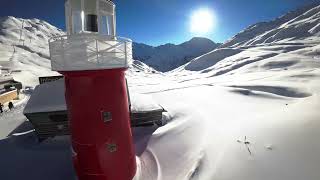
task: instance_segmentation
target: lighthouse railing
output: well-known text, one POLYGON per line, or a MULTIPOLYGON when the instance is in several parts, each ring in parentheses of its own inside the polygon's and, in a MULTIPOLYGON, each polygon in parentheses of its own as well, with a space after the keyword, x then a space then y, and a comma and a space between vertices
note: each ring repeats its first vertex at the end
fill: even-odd
POLYGON ((52 69, 58 71, 65 71, 88 70, 110 69, 119 68, 128 68, 132 61, 132 40, 120 37, 107 36, 103 36, 98 34, 89 34, 81 33, 83 34, 71 35, 67 35, 56 37, 51 38, 49 41, 49 47, 51 59, 52 69))

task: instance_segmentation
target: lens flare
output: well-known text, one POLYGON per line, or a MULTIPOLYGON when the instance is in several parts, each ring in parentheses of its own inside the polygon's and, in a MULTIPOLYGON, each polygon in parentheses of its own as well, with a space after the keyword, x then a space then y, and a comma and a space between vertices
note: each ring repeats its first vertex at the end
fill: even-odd
POLYGON ((203 34, 209 33, 212 30, 215 23, 215 18, 212 12, 208 9, 201 9, 194 11, 192 14, 190 24, 190 30, 192 33, 203 34))

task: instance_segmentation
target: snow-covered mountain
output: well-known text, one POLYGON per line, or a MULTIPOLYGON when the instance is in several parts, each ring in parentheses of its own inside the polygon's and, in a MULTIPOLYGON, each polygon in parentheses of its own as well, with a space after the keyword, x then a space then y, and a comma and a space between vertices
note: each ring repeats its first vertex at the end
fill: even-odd
POLYGON ((299 40, 307 38, 311 36, 319 36, 320 28, 320 7, 316 7, 319 3, 317 4, 309 5, 290 12, 269 22, 262 22, 254 24, 250 26, 233 37, 223 44, 221 47, 235 47, 255 45, 285 41, 290 40, 299 40))
POLYGON ((40 56, 49 57, 48 45, 48 41, 51 37, 64 35, 64 32, 56 27, 50 24, 45 21, 37 19, 27 19, 17 18, 10 16, 6 17, 0 17, 0 43, 7 45, 14 45, 29 51, 33 52, 37 52, 40 56))
POLYGON ((140 43, 133 43, 133 58, 139 60, 156 69, 163 72, 169 71, 178 67, 186 63, 192 59, 196 57, 211 51, 216 48, 221 44, 213 42, 209 39, 205 38, 195 37, 188 41, 178 45, 171 44, 167 44, 155 47, 140 43))
POLYGON ((13 76, 17 80, 23 82, 24 85, 29 85, 33 86, 38 84, 38 77, 41 76, 56 75, 59 73, 51 71, 51 67, 49 57, 49 52, 48 41, 52 36, 64 35, 63 31, 55 27, 44 21, 37 19, 23 19, 10 16, 0 18, 0 64, 3 70, 3 74, 7 73, 13 76))
MULTIPOLYGON (((272 58, 277 59, 278 56, 282 56, 287 53, 291 54, 295 52, 299 52, 298 50, 318 45, 320 33, 320 5, 311 5, 288 13, 272 21, 260 23, 250 26, 233 37, 218 48, 208 53, 198 57, 192 60, 188 63, 176 69, 175 71, 192 71, 204 73, 210 72, 213 75, 219 75, 227 73, 233 70, 252 63, 272 58)), ((291 62, 286 65, 292 64, 291 62)))
MULTIPOLYGON (((17 80, 23 82, 24 85, 28 85, 35 86, 38 82, 38 77, 43 76, 58 75, 58 73, 51 71, 50 57, 49 52, 48 40, 55 36, 60 36, 65 34, 65 32, 52 25, 45 21, 37 19, 25 19, 9 16, 0 18, 0 65, 2 66, 3 72, 12 75, 17 80)), ((128 72, 128 75, 132 75, 138 72, 149 73, 156 72, 153 68, 149 67, 143 63, 135 60, 128 72)))

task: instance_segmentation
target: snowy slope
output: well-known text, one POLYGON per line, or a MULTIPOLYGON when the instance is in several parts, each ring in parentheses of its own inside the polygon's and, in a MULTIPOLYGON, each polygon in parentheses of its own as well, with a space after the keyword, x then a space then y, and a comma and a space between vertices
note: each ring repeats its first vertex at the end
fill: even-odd
MULTIPOLYGON (((319 26, 319 6, 301 12, 300 16, 289 18, 280 24, 283 32, 288 31, 280 36, 274 36, 276 40, 254 44, 261 36, 257 31, 242 44, 228 42, 220 48, 194 59, 189 63, 167 74, 167 79, 143 87, 135 85, 134 90, 153 95, 173 116, 171 123, 153 133, 146 150, 140 157, 139 172, 136 179, 181 179, 204 180, 214 179, 227 180, 267 180, 271 179, 280 180, 297 180, 301 179, 316 180, 320 178, 320 174, 317 169, 320 162, 318 154, 320 150, 320 145, 316 140, 319 135, 320 103, 320 42, 319 31, 314 28, 319 26), (310 29, 305 27, 310 24, 310 29), (301 33, 307 31, 312 33, 301 33)), ((239 36, 234 38, 233 42, 242 42, 241 32, 239 36)), ((281 31, 276 26, 268 31, 281 31)))
POLYGON ((51 71, 51 67, 49 58, 48 41, 51 37, 65 34, 64 32, 53 26, 44 21, 37 19, 25 19, 17 18, 9 16, 0 18, 0 65, 2 65, 4 69, 7 69, 10 74, 17 80, 23 82, 24 85, 35 86, 38 82, 38 77, 41 76, 53 75, 57 75, 57 73, 51 71))
POLYGON ((317 5, 310 5, 290 12, 272 21, 268 22, 261 22, 250 26, 230 39, 221 46, 224 47, 234 47, 255 45, 269 43, 280 42, 284 40, 299 40, 307 38, 315 35, 319 35, 320 29, 320 22, 319 18, 320 14, 320 7, 314 7, 317 5))
POLYGON ((186 63, 191 60, 191 59, 206 53, 218 47, 220 44, 205 38, 195 37, 188 41, 178 45, 171 44, 167 44, 155 47, 140 43, 133 43, 133 58, 139 60, 156 69, 163 72, 169 71, 178 67, 186 63))
POLYGON ((51 37, 64 35, 63 31, 53 26, 45 21, 37 19, 27 19, 17 18, 10 16, 6 17, 0 17, 0 42, 4 44, 11 45, 23 45, 23 40, 25 46, 31 49, 35 49, 34 51, 40 52, 42 51, 38 49, 43 49, 42 55, 47 57, 49 56, 48 47, 48 41, 51 37))
POLYGON ((171 113, 173 118, 168 125, 155 131, 152 135, 145 151, 139 158, 139 172, 136 179, 181 179, 204 180, 216 179, 225 180, 271 180, 298 180, 303 179, 318 180, 320 176, 318 169, 320 162, 318 154, 320 150, 320 143, 316 140, 319 135, 320 103, 320 39, 318 28, 319 24, 319 5, 301 12, 301 15, 283 20, 281 27, 268 30, 281 32, 270 42, 251 43, 262 37, 257 31, 242 44, 236 42, 243 42, 243 33, 233 39, 234 44, 228 42, 220 48, 199 57, 167 74, 165 79, 158 80, 158 83, 148 84, 144 81, 145 86, 133 85, 133 90, 153 95, 156 100, 171 113), (310 29, 305 27, 310 24, 310 29))
POLYGON ((223 74, 248 64, 286 53, 290 54, 295 51, 301 49, 315 46, 319 43, 320 29, 320 6, 313 5, 293 11, 270 22, 258 23, 249 27, 232 38, 215 50, 194 59, 185 65, 173 71, 199 71, 205 73, 210 71, 212 75, 218 75, 223 74))

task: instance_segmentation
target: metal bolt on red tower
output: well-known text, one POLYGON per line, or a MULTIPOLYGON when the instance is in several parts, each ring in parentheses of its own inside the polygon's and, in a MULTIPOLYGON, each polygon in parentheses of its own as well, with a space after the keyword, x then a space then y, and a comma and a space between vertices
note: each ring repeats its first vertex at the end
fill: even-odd
POLYGON ((132 142, 128 101, 128 97, 125 78, 125 72, 132 60, 132 40, 116 37, 115 18, 115 6, 112 1, 104 0, 66 0, 65 6, 66 12, 66 19, 67 35, 53 38, 49 41, 52 70, 62 73, 65 77, 65 94, 70 122, 74 166, 76 170, 79 180, 130 180, 134 177, 136 170, 136 160, 132 142))

